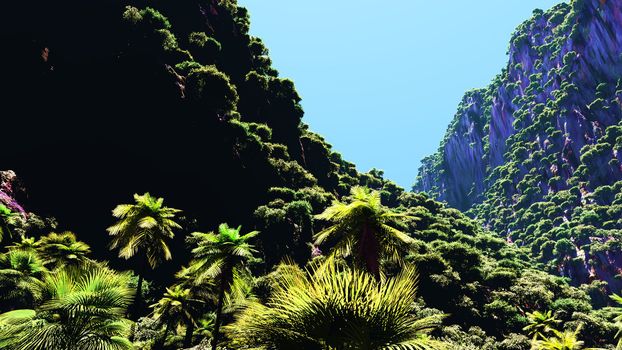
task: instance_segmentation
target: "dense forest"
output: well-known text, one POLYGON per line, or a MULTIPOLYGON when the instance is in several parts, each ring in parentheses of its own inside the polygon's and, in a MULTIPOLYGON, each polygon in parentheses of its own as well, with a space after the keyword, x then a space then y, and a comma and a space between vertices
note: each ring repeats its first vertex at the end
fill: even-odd
POLYGON ((3 149, 0 164, 0 258, 0 348, 12 350, 59 349, 293 349, 418 349, 497 350, 617 348, 622 322, 620 220, 622 172, 617 160, 622 116, 618 97, 621 90, 622 6, 615 1, 578 0, 539 12, 518 28, 510 43, 510 64, 489 88, 468 92, 437 154, 425 159, 413 192, 402 189, 376 169, 362 173, 307 127, 294 82, 279 76, 261 39, 249 35, 249 13, 234 0, 107 0, 66 2, 11 2, 2 5, 5 14, 0 29, 4 49, 0 59, 6 82, 1 96, 3 149))

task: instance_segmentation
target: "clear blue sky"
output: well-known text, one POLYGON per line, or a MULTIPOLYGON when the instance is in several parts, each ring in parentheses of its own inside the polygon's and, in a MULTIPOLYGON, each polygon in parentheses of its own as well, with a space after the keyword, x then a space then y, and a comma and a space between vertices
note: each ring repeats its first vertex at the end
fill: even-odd
POLYGON ((386 176, 408 189, 413 184, 421 159, 436 150, 464 92, 473 88, 486 86, 507 63, 506 54, 511 33, 522 22, 530 17, 535 8, 548 9, 562 0, 401 0, 385 1, 353 0, 238 0, 239 4, 248 8, 251 15, 251 33, 263 39, 269 49, 273 64, 281 76, 293 79, 302 98, 306 122, 312 130, 324 136, 344 158, 355 163, 360 171, 367 171, 373 167, 384 170, 386 176))

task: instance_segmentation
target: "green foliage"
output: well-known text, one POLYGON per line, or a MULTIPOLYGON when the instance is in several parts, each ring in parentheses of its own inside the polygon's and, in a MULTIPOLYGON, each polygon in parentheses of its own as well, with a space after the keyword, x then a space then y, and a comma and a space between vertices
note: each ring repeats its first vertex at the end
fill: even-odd
POLYGON ((119 257, 128 259, 138 254, 148 262, 149 266, 153 269, 163 260, 168 260, 172 258, 167 241, 175 236, 173 230, 182 227, 173 220, 180 210, 163 206, 163 198, 156 198, 146 193, 142 195, 134 194, 135 204, 119 204, 112 212, 113 216, 120 221, 106 229, 112 238, 110 249, 119 249, 119 257))
POLYGON ((235 111, 238 100, 238 95, 236 91, 235 86, 231 84, 227 75, 221 72, 214 66, 208 66, 190 70, 186 80, 186 93, 189 100, 198 103, 208 111, 213 113, 224 114, 235 111))
POLYGON ((90 253, 90 247, 83 242, 77 240, 75 234, 69 232, 65 232, 60 234, 56 233, 51 233, 41 238, 36 244, 37 250, 47 266, 51 269, 60 268, 70 269, 72 268, 81 269, 92 262, 87 258, 90 253))
POLYGON ((330 222, 334 224, 315 235, 315 244, 320 245, 332 240, 336 241, 332 251, 333 256, 340 256, 347 257, 353 254, 359 263, 375 276, 379 277, 381 260, 388 259, 396 261, 400 259, 400 252, 405 245, 412 242, 412 238, 395 227, 395 221, 406 216, 390 210, 382 205, 379 192, 362 187, 353 187, 351 191, 351 197, 347 204, 336 201, 316 218, 330 222))
MULTIPOLYGON (((89 247, 69 234, 50 234, 46 225, 34 225, 37 216, 16 214, 0 206, 1 230, 13 233, 9 252, 1 256, 0 289, 3 310, 26 308, 2 318, 0 347, 24 348, 19 342, 43 338, 40 348, 71 341, 73 348, 125 348, 130 326, 123 316, 130 301, 117 292, 137 290, 135 308, 127 313, 138 321, 132 335, 136 349, 206 347, 287 349, 310 348, 424 348, 424 344, 462 350, 525 350, 531 347, 523 329, 538 310, 552 310, 545 318, 559 319, 567 330, 584 323, 579 336, 587 346, 610 347, 616 329, 607 294, 620 278, 607 265, 621 250, 622 183, 607 183, 609 173, 617 171, 617 152, 622 150, 622 126, 595 123, 601 114, 616 107, 612 94, 622 88, 611 81, 586 88, 571 78, 586 55, 562 51, 562 36, 582 37, 575 11, 580 2, 559 5, 547 12, 539 11, 512 38, 512 64, 487 88, 467 92, 437 154, 424 159, 419 184, 430 183, 428 195, 404 191, 375 168, 363 174, 302 122, 301 99, 292 81, 278 76, 262 40, 249 35, 249 13, 232 0, 194 4, 178 1, 149 3, 158 9, 91 5, 86 3, 73 10, 63 3, 43 5, 53 13, 19 18, 30 31, 7 40, 8 80, 20 82, 15 106, 30 108, 28 101, 50 101, 38 115, 69 113, 98 106, 110 121, 79 135, 110 141, 92 154, 103 154, 126 144, 129 151, 114 155, 129 172, 188 206, 184 222, 190 228, 234 220, 255 231, 246 234, 222 224, 217 232, 190 234, 193 252, 184 251, 177 211, 147 194, 115 209, 116 224, 109 229, 111 244, 138 274, 94 294, 104 282, 84 282, 104 267, 89 258, 89 247), (474 175, 461 171, 458 175, 468 180, 465 188, 454 188, 451 181, 433 181, 453 174, 442 151, 453 144, 454 138, 464 138, 479 167, 474 175), (594 125, 582 153, 577 138, 560 127, 576 109, 583 113, 582 123, 594 125), (493 138, 491 132, 505 125, 492 125, 493 104, 504 106, 503 114, 517 130, 506 141, 493 138), (51 297, 47 280, 61 278, 89 289, 51 297), (429 196, 451 201, 452 192, 468 196, 458 207, 484 201, 470 212, 476 221, 429 196), (49 43, 53 54, 44 70, 20 53, 38 52, 40 43, 49 43), (51 18, 81 31, 65 37, 30 19, 51 18), (609 279, 578 287, 541 270, 592 280, 605 270, 609 279), (102 301, 116 294, 116 301, 100 313, 91 305, 64 303, 92 297, 102 301), (137 135, 166 135, 156 151, 136 146, 137 135), (75 334, 95 334, 109 345, 87 346, 75 334), (80 36, 98 39, 87 51, 72 48, 80 36), (93 62, 97 58, 96 79, 75 75, 93 62), (93 21, 74 22, 82 8, 92 9, 93 21), (143 297, 153 306, 153 314, 138 306, 143 297), (582 96, 587 99, 581 106, 563 107, 582 96), (51 309, 49 299, 63 300, 63 307, 51 309), (279 262, 288 257, 308 270, 279 262), (54 107, 70 101, 75 107, 67 111, 54 107), (543 25, 551 36, 532 35, 543 25), (229 338, 220 339, 220 326, 225 324, 229 338), (193 261, 174 276, 173 272, 191 257, 193 261), (564 63, 547 71, 550 61, 564 63), (496 145, 508 144, 502 155, 496 145)), ((57 118, 37 140, 43 144, 78 141, 66 124, 78 118, 57 118)), ((108 197, 109 164, 101 161, 101 191, 92 195, 108 197)), ((79 232, 98 232, 102 223, 94 221, 89 231, 72 219, 88 210, 66 213, 79 232)), ((102 242, 83 235, 98 258, 113 258, 101 250, 102 242)), ((536 340, 551 343, 564 338, 552 332, 536 340)), ((57 184, 66 191, 81 186, 57 184)), ((62 174, 72 174, 76 169, 62 168, 62 174)), ((7 125, 6 130, 31 130, 7 125)), ((53 203, 62 210, 62 199, 53 203)))
POLYGON ((215 38, 209 37, 206 33, 202 32, 191 32, 189 36, 188 40, 191 52, 193 52, 193 56, 197 58, 201 62, 205 64, 213 63, 215 61, 222 49, 222 45, 215 38))
POLYGON ((16 225, 19 219, 19 214, 13 212, 7 207, 4 204, 0 203, 0 243, 7 238, 11 239, 13 235, 11 227, 16 225))
POLYGON ((528 334, 534 338, 540 337, 544 337, 552 332, 557 326, 561 321, 556 319, 553 315, 551 311, 543 312, 536 311, 527 314, 529 320, 529 324, 523 328, 528 334))
POLYGON ((154 318, 161 324, 163 324, 167 327, 162 336, 162 340, 166 339, 167 334, 170 329, 175 329, 180 326, 185 326, 186 332, 184 347, 191 346, 194 327, 196 326, 199 317, 203 302, 192 297, 191 290, 178 285, 171 288, 167 288, 162 298, 157 303, 152 305, 154 318))
POLYGON ((419 318, 413 315, 413 302, 417 288, 415 269, 406 269, 393 278, 377 282, 371 275, 359 270, 340 267, 333 259, 322 265, 317 265, 305 272, 296 266, 284 264, 279 267, 273 292, 266 304, 254 303, 244 310, 235 323, 227 327, 235 344, 281 349, 367 348, 372 349, 444 349, 443 344, 425 335, 439 326, 442 315, 419 318))
POLYGON ((133 292, 128 286, 128 276, 118 274, 106 268, 96 268, 81 276, 76 276, 64 270, 46 276, 42 288, 42 298, 33 310, 15 310, 0 315, 0 337, 3 348, 11 350, 76 349, 131 349, 132 345, 127 338, 130 331, 130 322, 124 318, 125 310, 132 300, 133 292))
POLYGON ((190 275, 196 284, 202 284, 209 280, 218 281, 219 289, 213 340, 211 349, 215 350, 219 342, 219 332, 226 291, 231 290, 236 278, 246 273, 246 264, 254 259, 253 255, 256 251, 249 241, 258 235, 259 231, 254 231, 241 235, 241 227, 231 228, 225 223, 218 226, 218 232, 203 233, 193 232, 187 241, 195 248, 192 249, 193 259, 186 273, 190 275))
POLYGON ((34 251, 12 250, 4 254, 0 255, 0 291, 1 311, 8 311, 7 308, 11 309, 27 307, 34 304, 41 296, 43 287, 42 279, 47 271, 42 261, 34 251))

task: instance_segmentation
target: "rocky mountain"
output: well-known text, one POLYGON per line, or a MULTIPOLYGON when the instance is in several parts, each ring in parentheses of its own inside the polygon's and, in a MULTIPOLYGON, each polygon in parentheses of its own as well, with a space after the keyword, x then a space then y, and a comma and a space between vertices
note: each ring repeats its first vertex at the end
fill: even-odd
POLYGON ((618 1, 598 0, 575 0, 568 3, 562 3, 547 11, 536 10, 532 18, 520 25, 510 40, 508 67, 486 88, 471 91, 466 94, 436 154, 425 158, 413 189, 425 192, 457 208, 468 211, 490 228, 518 245, 528 247, 532 255, 549 271, 569 277, 576 283, 589 283, 594 280, 606 281, 611 289, 618 291, 622 288, 622 254, 620 243, 622 224, 622 169, 620 165, 622 146, 622 3, 618 1))

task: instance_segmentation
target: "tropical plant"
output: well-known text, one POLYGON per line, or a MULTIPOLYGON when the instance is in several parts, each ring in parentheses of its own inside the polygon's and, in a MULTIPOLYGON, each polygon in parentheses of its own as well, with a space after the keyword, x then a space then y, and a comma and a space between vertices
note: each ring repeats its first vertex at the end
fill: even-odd
POLYGON ((330 221, 334 224, 315 235, 315 244, 320 245, 329 240, 337 241, 332 253, 344 256, 348 256, 353 253, 359 263, 363 266, 379 280, 380 274, 380 262, 382 258, 400 259, 400 247, 413 242, 412 238, 393 226, 398 219, 406 217, 405 215, 397 213, 382 205, 380 193, 364 187, 357 186, 352 188, 350 202, 346 203, 336 201, 316 218, 330 221))
POLYGON ((215 350, 220 338, 219 332, 221 321, 225 295, 230 288, 236 276, 244 275, 247 262, 253 259, 254 248, 249 242, 252 238, 258 235, 258 231, 241 234, 241 226, 232 229, 224 223, 218 226, 218 233, 211 232, 207 233, 193 232, 187 241, 194 246, 192 253, 194 258, 189 267, 189 272, 195 276, 196 282, 199 284, 207 280, 218 280, 218 291, 216 317, 212 345, 212 349, 215 350))
MULTIPOLYGON (((0 255, 0 299, 2 305, 5 305, 11 309, 26 307, 33 305, 35 301, 40 297, 42 289, 42 284, 41 279, 45 276, 46 270, 43 263, 36 253, 31 251, 11 250, 4 254, 0 255)), ((3 306, 1 309, 7 311, 3 306)))
POLYGON ((532 341, 532 350, 579 350, 584 349, 584 342, 578 339, 578 335, 581 329, 581 325, 573 331, 568 330, 561 332, 557 330, 551 330, 553 336, 549 337, 541 337, 542 339, 532 341))
POLYGON ((197 327, 194 333, 195 338, 194 343, 198 342, 204 339, 209 339, 213 338, 214 325, 215 321, 215 313, 209 313, 203 317, 204 318, 199 319, 197 327))
POLYGON ((150 305, 154 310, 153 312, 154 316, 160 323, 165 325, 165 330, 160 342, 162 345, 172 326, 173 330, 181 325, 186 326, 186 331, 183 344, 186 348, 191 346, 194 329, 200 316, 202 307, 204 302, 193 297, 190 289, 185 289, 178 285, 171 288, 167 288, 162 298, 156 304, 150 305))
POLYGON ((234 324, 224 328, 231 333, 234 344, 246 344, 264 349, 304 349, 308 350, 349 349, 444 349, 444 344, 429 337, 428 333, 440 325, 443 315, 438 315, 420 318, 415 315, 415 301, 417 288, 417 273, 413 267, 405 267, 396 277, 378 280, 365 271, 357 268, 352 269, 339 264, 330 258, 324 265, 315 264, 305 272, 293 264, 285 263, 278 267, 272 293, 266 304, 253 302, 243 311, 234 324))
POLYGON ((6 238, 11 238, 13 235, 12 231, 10 227, 15 225, 18 222, 19 214, 13 212, 7 207, 4 204, 0 203, 0 242, 2 242, 6 236, 6 238))
MULTIPOLYGON (((613 319, 615 323, 618 328, 618 332, 616 334, 616 339, 618 339, 617 343, 616 350, 621 350, 622 348, 622 310, 619 306, 617 310, 618 311, 618 315, 613 319)), ((614 295, 611 295, 611 299, 617 303, 618 305, 622 305, 622 297, 616 294, 612 294, 614 295)))
POLYGON ((242 275, 238 278, 234 278, 224 298, 223 305, 223 314, 228 315, 233 315, 246 307, 250 302, 257 301, 257 298, 253 291, 253 277, 249 275, 242 275))
POLYGON ((52 268, 84 268, 91 260, 87 257, 90 253, 90 247, 84 242, 78 241, 74 233, 70 232, 62 233, 51 233, 41 238, 38 242, 38 252, 44 260, 45 264, 52 268))
POLYGON ((22 237, 20 241, 15 242, 11 245, 10 245, 6 247, 10 250, 14 250, 29 251, 36 252, 38 248, 40 245, 40 241, 36 241, 33 237, 22 237))
POLYGON ((174 219, 180 210, 164 206, 162 198, 156 198, 147 193, 142 195, 134 194, 135 204, 122 204, 117 206, 111 214, 120 221, 111 226, 107 230, 112 239, 110 249, 119 249, 119 257, 127 259, 140 255, 135 304, 136 311, 134 317, 136 318, 140 307, 143 278, 143 262, 147 262, 151 269, 155 269, 163 260, 170 260, 172 256, 167 241, 174 237, 174 229, 182 228, 174 219))
POLYGON ((528 332, 526 333, 534 338, 534 339, 538 337, 544 337, 555 329, 557 324, 558 324, 562 321, 556 319, 553 315, 551 311, 547 311, 543 313, 538 311, 534 311, 533 313, 527 313, 529 324, 522 329, 528 332))
POLYGON ((86 350, 98 349, 105 350, 131 349, 132 345, 127 338, 129 334, 131 322, 124 318, 125 309, 132 302, 133 290, 128 287, 129 278, 128 274, 118 274, 109 269, 99 267, 81 275, 65 270, 60 270, 53 274, 48 274, 45 279, 42 291, 43 299, 41 304, 34 309, 15 310, 0 315, 0 348, 11 350, 40 350, 53 349, 86 350))

